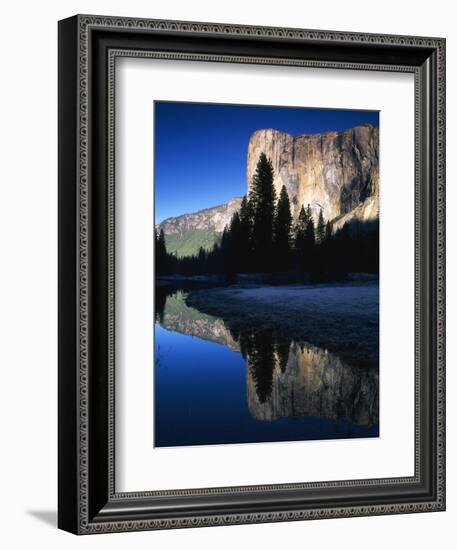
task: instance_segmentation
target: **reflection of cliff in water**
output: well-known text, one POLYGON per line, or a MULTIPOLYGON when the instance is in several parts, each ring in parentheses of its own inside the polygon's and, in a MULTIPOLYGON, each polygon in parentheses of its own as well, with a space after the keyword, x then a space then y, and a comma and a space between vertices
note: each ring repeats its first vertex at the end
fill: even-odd
POLYGON ((260 420, 272 420, 283 417, 298 416, 312 416, 347 420, 358 425, 369 426, 379 423, 378 372, 374 369, 364 369, 344 364, 338 357, 327 351, 305 343, 290 342, 287 360, 285 362, 285 347, 280 350, 277 344, 273 353, 264 347, 265 356, 257 350, 253 357, 248 353, 247 388, 248 407, 252 416, 260 420))
POLYGON ((225 345, 234 351, 241 352, 247 363, 246 379, 248 408, 252 417, 262 421, 270 421, 284 417, 312 416, 346 420, 361 426, 371 426, 379 423, 378 372, 376 368, 369 369, 354 367, 344 363, 334 354, 307 343, 299 343, 284 338, 278 339, 263 331, 243 333, 233 327, 229 327, 223 319, 202 313, 185 302, 186 293, 179 291, 161 293, 155 319, 166 329, 225 345))
POLYGON ((186 293, 182 290, 168 290, 164 288, 155 294, 161 298, 156 299, 156 322, 159 322, 166 329, 217 343, 223 344, 236 351, 239 351, 239 347, 229 330, 222 319, 203 313, 192 307, 187 306, 185 301, 186 293))

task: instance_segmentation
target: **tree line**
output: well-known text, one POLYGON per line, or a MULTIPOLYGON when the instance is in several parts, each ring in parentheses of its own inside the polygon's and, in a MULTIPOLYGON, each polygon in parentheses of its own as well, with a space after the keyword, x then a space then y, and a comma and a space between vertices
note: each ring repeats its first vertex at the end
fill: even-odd
POLYGON ((324 222, 322 208, 315 221, 310 205, 302 205, 296 223, 293 222, 289 197, 286 188, 282 187, 278 198, 273 184, 274 172, 271 160, 261 153, 253 178, 250 193, 243 197, 240 210, 234 214, 229 224, 224 230, 220 241, 209 252, 201 248, 196 256, 179 258, 167 253, 163 230, 156 232, 156 274, 179 274, 186 275, 209 274, 224 274, 227 279, 234 279, 238 273, 309 273, 315 281, 339 277, 350 271, 377 272, 379 267, 379 231, 378 222, 358 222, 346 223, 338 232, 333 232, 330 221, 324 222))

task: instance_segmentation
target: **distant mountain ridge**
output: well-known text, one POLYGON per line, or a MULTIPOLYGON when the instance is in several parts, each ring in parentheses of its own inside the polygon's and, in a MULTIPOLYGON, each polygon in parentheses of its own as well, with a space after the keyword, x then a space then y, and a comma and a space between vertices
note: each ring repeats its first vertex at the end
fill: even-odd
MULTIPOLYGON (((272 162, 275 176, 274 185, 278 197, 283 184, 289 195, 293 218, 297 219, 301 206, 309 204, 316 220, 321 208, 326 222, 331 221, 334 232, 352 220, 371 221, 379 218, 379 127, 367 123, 340 132, 332 131, 319 134, 293 135, 273 129, 259 129, 252 134, 248 143, 246 174, 248 192, 260 155, 263 151, 272 162)), ((181 257, 197 254, 200 246, 209 251, 220 239, 223 231, 233 215, 240 207, 242 199, 237 197, 224 204, 164 220, 158 227, 164 230, 167 251, 181 257)))
POLYGON ((208 208, 192 213, 184 214, 180 216, 168 218, 160 223, 158 227, 164 231, 166 244, 168 252, 175 254, 178 257, 190 256, 198 253, 199 248, 202 247, 206 250, 210 250, 220 239, 225 226, 229 223, 234 213, 240 209, 242 198, 234 197, 228 203, 208 208))

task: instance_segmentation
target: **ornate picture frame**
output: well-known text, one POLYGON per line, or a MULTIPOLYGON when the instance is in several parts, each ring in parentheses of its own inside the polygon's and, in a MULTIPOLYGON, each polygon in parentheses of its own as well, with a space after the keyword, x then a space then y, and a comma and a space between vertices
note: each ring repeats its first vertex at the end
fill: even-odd
POLYGON ((435 38, 244 26, 221 24, 78 15, 59 22, 59 498, 58 527, 76 534, 82 534, 373 515, 445 510, 445 275, 444 271, 445 175, 445 39, 435 38), (298 67, 403 72, 414 74, 415 152, 415 420, 414 477, 403 477, 213 488, 156 490, 131 493, 116 492, 114 477, 115 440, 114 313, 115 278, 114 259, 114 151, 115 61, 117 57, 138 57, 158 59, 298 67))

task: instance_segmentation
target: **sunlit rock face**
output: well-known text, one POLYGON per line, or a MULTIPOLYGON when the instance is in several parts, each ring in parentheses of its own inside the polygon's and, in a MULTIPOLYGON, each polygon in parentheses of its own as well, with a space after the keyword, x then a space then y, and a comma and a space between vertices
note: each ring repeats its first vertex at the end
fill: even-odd
POLYGON ((377 424, 379 418, 378 373, 376 369, 366 370, 344 364, 339 358, 325 350, 309 345, 302 345, 292 342, 287 356, 281 360, 278 352, 272 365, 263 368, 248 356, 247 383, 247 400, 250 413, 258 420, 269 421, 283 417, 298 416, 310 416, 334 419, 343 419, 362 426, 377 424))
MULTIPOLYGON (((247 153, 247 191, 249 191, 260 155, 263 151, 271 160, 275 172, 274 185, 278 197, 283 184, 287 189, 291 203, 292 216, 296 219, 302 205, 311 207, 315 222, 322 208, 325 221, 331 221, 333 231, 340 229, 345 223, 353 221, 371 221, 379 218, 379 128, 368 124, 363 124, 344 131, 309 135, 293 135, 273 129, 260 129, 254 132, 249 141, 247 153)), ((208 251, 220 240, 223 230, 229 223, 234 213, 240 210, 242 198, 236 197, 227 203, 165 220, 158 225, 156 229, 163 229, 168 251, 180 257, 197 254, 201 246, 208 251)))
POLYGON ((277 196, 284 184, 291 200, 292 215, 296 218, 302 205, 310 205, 316 220, 321 208, 326 221, 345 215, 345 222, 355 219, 368 222, 379 216, 379 128, 368 124, 364 124, 344 131, 310 135, 293 135, 273 129, 261 129, 253 133, 249 142, 247 160, 247 176, 248 188, 251 184, 259 157, 263 151, 272 162, 275 174, 274 183, 277 196))

